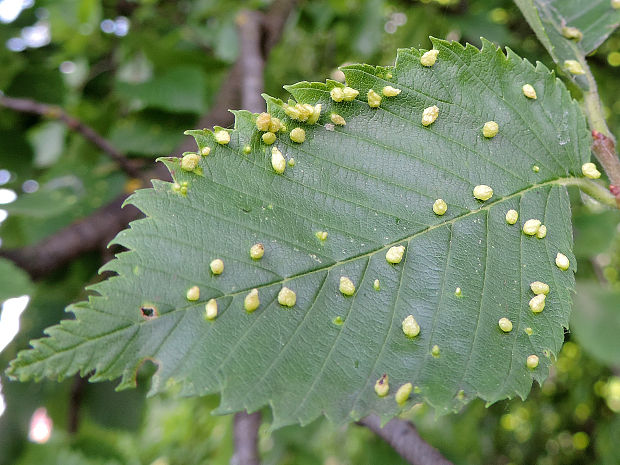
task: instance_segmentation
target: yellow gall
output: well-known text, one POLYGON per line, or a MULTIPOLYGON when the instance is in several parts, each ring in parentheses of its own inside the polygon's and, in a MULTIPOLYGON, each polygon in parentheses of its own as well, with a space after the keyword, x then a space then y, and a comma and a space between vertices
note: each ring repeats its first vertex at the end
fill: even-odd
POLYGON ((548 284, 539 281, 535 281, 530 284, 530 288, 534 294, 538 295, 542 294, 546 295, 549 293, 550 289, 548 284))
POLYGON ((494 121, 489 121, 484 124, 482 131, 484 137, 487 138, 492 138, 496 136, 499 130, 499 128, 498 124, 494 121))
POLYGON ((424 126, 428 126, 432 124, 437 118, 439 114, 439 108, 436 106, 431 106, 433 107, 428 107, 424 109, 422 117, 422 125, 424 126))
POLYGON ((343 90, 344 97, 344 101, 348 102, 352 101, 359 95, 359 91, 353 88, 346 86, 343 90))
POLYGON ((379 279, 375 279, 373 284, 373 288, 377 291, 381 290, 380 289, 380 283, 379 279))
POLYGON ((393 264, 397 264, 401 262, 405 251, 405 246, 392 246, 386 253, 386 262, 393 264))
POLYGON ((380 397, 384 397, 388 394, 389 390, 388 375, 384 374, 376 381, 375 386, 375 390, 376 394, 380 397))
POLYGON ((538 173, 540 169, 541 168, 537 165, 533 165, 532 167, 532 171, 536 173, 538 173))
POLYGON ((287 104, 283 104, 283 109, 286 115, 295 120, 303 121, 307 120, 308 115, 305 111, 302 117, 301 105, 297 104, 293 106, 287 104))
POLYGON ((420 332, 420 326, 412 315, 408 315, 402 322, 402 331, 407 337, 412 338, 416 337, 420 332))
POLYGON ((276 117, 271 117, 271 120, 268 127, 268 131, 274 133, 278 132, 283 127, 281 121, 276 117))
POLYGON ((200 154, 203 156, 208 156, 210 154, 211 150, 211 148, 207 146, 205 146, 200 150, 200 154))
POLYGON ((321 112, 322 105, 320 104, 316 104, 312 109, 312 113, 308 116, 307 123, 310 124, 315 124, 318 120, 320 116, 321 112))
POLYGON ((441 216, 445 214, 447 210, 447 206, 446 202, 442 199, 437 199, 434 203, 432 208, 434 213, 437 215, 441 216))
POLYGON ((198 165, 200 159, 199 155, 193 153, 189 153, 185 155, 184 155, 181 160, 181 168, 185 171, 193 171, 198 165))
POLYGON ((370 89, 367 94, 367 98, 368 104, 371 108, 375 108, 379 107, 382 99, 383 98, 372 89, 370 89))
POLYGON ((507 223, 511 225, 514 225, 517 221, 519 216, 517 211, 513 209, 510 209, 506 214, 505 218, 507 223))
POLYGON ((173 183, 171 188, 172 188, 173 191, 178 193, 181 192, 181 186, 180 184, 175 182, 176 183, 173 183))
POLYGON ((493 195, 493 189, 490 187, 486 185, 477 185, 473 190, 473 194, 476 199, 483 201, 489 200, 493 195))
POLYGON ((277 138, 274 132, 265 132, 261 137, 263 142, 268 145, 272 145, 276 140, 277 138))
POLYGON ((273 147, 272 150, 271 163, 273 168, 275 172, 279 174, 283 174, 285 170, 286 166, 286 161, 283 156, 281 152, 277 147, 273 147))
POLYGON ((247 312, 250 313, 256 310, 260 305, 260 301, 258 291, 258 289, 254 288, 245 296, 244 301, 244 307, 247 312))
POLYGON ((543 239, 545 236, 546 238, 547 231, 547 227, 543 224, 541 224, 536 234, 536 237, 540 239, 543 239))
POLYGON ((501 318, 498 322, 499 327, 502 331, 506 333, 510 332, 513 328, 513 325, 510 319, 503 317, 505 318, 501 318))
POLYGON ((286 287, 282 287, 278 294, 278 303, 283 306, 292 307, 296 304, 296 293, 290 289, 286 287))
POLYGON ((221 259, 217 258, 219 259, 215 259, 210 262, 210 266, 211 272, 215 275, 219 275, 223 273, 224 269, 224 263, 221 259))
POLYGON ((527 368, 531 369, 531 370, 535 369, 538 365, 539 364, 539 360, 538 356, 534 355, 530 355, 527 357, 526 364, 527 368))
POLYGON ((405 404, 409 397, 413 388, 412 384, 411 383, 407 383, 400 386, 395 395, 395 399, 397 403, 397 404, 401 406, 405 404))
POLYGON ((346 124, 346 120, 340 115, 335 113, 331 113, 330 118, 333 123, 340 126, 345 126, 346 124))
POLYGON ((437 57, 439 53, 439 51, 434 49, 426 52, 420 57, 420 62, 423 66, 430 67, 434 65, 437 59, 437 57))
POLYGON ((582 165, 582 172, 585 177, 592 179, 596 179, 600 178, 601 174, 601 173, 597 168, 595 164, 591 162, 589 162, 582 165))
POLYGON ((574 60, 565 60, 564 63, 564 68, 570 73, 576 75, 583 75, 586 73, 585 72, 582 66, 578 61, 574 60))
POLYGON ((523 233, 530 236, 533 236, 537 234, 539 229, 541 225, 541 221, 536 219, 528 219, 524 224, 522 230, 523 228, 523 233))
POLYGON ((214 135, 217 143, 221 145, 226 145, 230 142, 231 138, 230 137, 230 133, 227 131, 222 129, 215 132, 214 135))
POLYGON ((341 276, 343 277, 340 277, 339 289, 342 294, 346 296, 352 296, 355 292, 356 289, 354 283, 347 277, 341 276))
POLYGON ((336 102, 340 102, 344 99, 345 95, 343 89, 339 87, 334 87, 330 92, 331 99, 336 102))
POLYGON ((457 297, 461 297, 462 295, 462 291, 460 287, 457 287, 455 290, 455 296, 457 297))
POLYGON ((538 294, 529 301, 529 306, 532 312, 535 313, 539 313, 543 311, 545 306, 546 295, 544 294, 538 294))
POLYGON ((290 167, 294 167, 296 163, 294 158, 290 158, 288 162, 288 164, 290 167))
POLYGON ((620 0, 611 0, 611 5, 613 9, 620 9, 620 0))
POLYGON ((322 241, 326 240, 328 236, 328 232, 324 231, 317 231, 315 234, 315 235, 318 239, 322 241))
POLYGON ((200 290, 198 286, 193 286, 187 290, 186 295, 187 300, 192 301, 196 301, 199 299, 200 295, 200 290))
POLYGON ((306 135, 305 130, 300 127, 295 127, 297 128, 292 129, 290 133, 290 139, 294 142, 299 143, 303 143, 305 140, 306 135))
POLYGON ((264 246, 262 243, 258 243, 253 245, 250 249, 250 257, 254 260, 258 260, 262 258, 264 254, 265 248, 264 250, 264 246))
POLYGON ((382 94, 386 97, 393 97, 398 95, 401 93, 401 89, 394 88, 393 86, 387 85, 389 86, 385 86, 382 90, 382 94))
POLYGON ((269 126, 271 122, 271 116, 269 113, 263 112, 258 115, 257 118, 256 122, 256 126, 259 131, 267 131, 269 130, 269 126))
POLYGON ((438 345, 434 345, 431 350, 431 352, 432 356, 436 358, 440 356, 440 349, 438 345))
POLYGON ((212 298, 207 303, 205 307, 205 319, 210 320, 212 320, 216 318, 218 314, 218 307, 217 302, 216 300, 212 298))
POLYGON ((524 84, 522 87, 522 91, 524 95, 525 96, 530 99, 537 99, 537 95, 535 90, 533 86, 530 84, 524 84))
POLYGON ((570 264, 569 260, 567 256, 561 253, 557 253, 555 261, 557 267, 565 271, 569 269, 570 264))
POLYGON ((243 153, 246 154, 246 155, 251 153, 251 147, 249 145, 245 145, 243 149, 243 153))
POLYGON ((580 41, 583 37, 583 33, 578 29, 579 28, 566 26, 562 28, 562 35, 566 38, 577 41, 580 41))
POLYGON ((530 327, 526 327, 524 330, 526 334, 531 336, 533 333, 533 329, 530 327))

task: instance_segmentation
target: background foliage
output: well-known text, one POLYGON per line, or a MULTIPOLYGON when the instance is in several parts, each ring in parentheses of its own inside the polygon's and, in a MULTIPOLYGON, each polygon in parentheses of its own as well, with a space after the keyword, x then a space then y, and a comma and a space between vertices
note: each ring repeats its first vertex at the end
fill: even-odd
MULTIPOLYGON (((239 54, 234 20, 239 9, 268 7, 269 1, 234 2, 226 1, 163 2, 41 0, 23 11, 16 20, 0 26, 0 90, 9 96, 30 98, 61 105, 71 114, 89 123, 137 162, 152 163, 156 157, 172 153, 185 136, 181 134, 214 104, 220 84, 239 54)), ((502 402, 486 410, 480 401, 473 402, 460 415, 437 418, 424 405, 417 406, 409 413, 424 436, 456 463, 614 464, 620 462, 620 452, 614 441, 620 434, 620 394, 617 297, 620 290, 620 215, 575 198, 573 214, 579 295, 574 308, 572 330, 548 381, 525 401, 502 402)), ((174 399, 166 395, 144 400, 147 382, 139 383, 139 390, 113 393, 114 384, 90 385, 73 379, 62 383, 20 384, 8 382, 2 374, 2 391, 7 407, 0 419, 0 463, 169 464, 227 463, 231 453, 231 417, 214 417, 209 412, 219 403, 216 398, 174 399), (45 405, 55 423, 52 438, 44 446, 27 441, 28 423, 35 408, 45 405), (80 421, 76 433, 72 415, 78 409, 80 421)), ((390 65, 397 47, 429 48, 428 35, 480 45, 479 36, 509 47, 533 62, 540 60, 553 69, 553 63, 512 2, 497 0, 403 2, 382 0, 354 1, 321 0, 303 3, 293 12, 280 43, 273 49, 266 67, 266 93, 284 98, 282 84, 338 76, 337 66, 354 61, 390 65)), ((18 192, 17 201, 1 206, 9 215, 0 225, 1 248, 19 247, 36 242, 136 186, 92 145, 57 122, 2 109, 0 113, 0 169, 11 173, 0 188, 18 192)), ((260 444, 266 463, 302 464, 401 463, 393 451, 365 429, 336 430, 323 419, 305 428, 289 427, 270 433, 266 416, 260 444)), ((95 272, 110 252, 104 251, 79 258, 62 270, 32 285, 2 266, 2 281, 8 276, 17 283, 0 287, 0 298, 28 293, 31 298, 16 339, 0 353, 0 370, 48 326, 62 319, 65 305, 83 298, 83 285, 100 279, 95 272)), ((612 130, 620 136, 620 35, 616 32, 589 59, 601 91, 612 130)))

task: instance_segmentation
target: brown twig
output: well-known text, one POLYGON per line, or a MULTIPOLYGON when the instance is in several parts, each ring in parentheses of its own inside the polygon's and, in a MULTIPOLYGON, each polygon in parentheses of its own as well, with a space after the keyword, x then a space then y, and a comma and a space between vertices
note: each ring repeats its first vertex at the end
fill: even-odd
POLYGON ((239 32, 239 37, 241 43, 239 61, 243 75, 241 82, 241 97, 242 107, 253 112, 262 112, 265 105, 265 102, 261 95, 264 90, 264 83, 263 72, 265 60, 261 52, 261 32, 263 21, 263 14, 257 11, 243 10, 237 15, 237 21, 239 32))
MULTIPOLYGON (((261 95, 264 89, 264 80, 263 73, 266 56, 261 53, 261 33, 264 18, 262 13, 256 11, 242 10, 237 17, 240 42, 240 54, 237 64, 242 77, 241 82, 241 106, 249 111, 257 113, 263 111, 265 102, 261 95)), ((261 412, 250 414, 239 412, 234 415, 234 454, 231 460, 231 465, 256 465, 260 463, 257 444, 258 436, 258 429, 261 423, 261 412)))
POLYGON ((86 385, 87 385, 87 378, 83 378, 75 374, 71 388, 69 402, 69 406, 67 427, 67 431, 71 434, 77 433, 80 421, 80 411, 86 385))
POLYGON ((104 240, 108 239, 127 226, 128 222, 138 218, 139 212, 134 206, 127 206, 121 210, 121 206, 127 195, 123 194, 104 207, 96 211, 86 219, 75 223, 50 236, 34 246, 11 250, 1 250, 0 255, 11 260, 30 274, 34 279, 39 278, 63 266, 84 253, 99 250, 104 240))
POLYGON ((260 459, 258 449, 258 432, 261 422, 261 416, 260 412, 255 412, 251 414, 244 412, 238 412, 234 418, 234 453, 229 464, 234 465, 260 465, 260 459))
POLYGON ((138 178, 141 176, 140 171, 119 151, 106 139, 89 126, 77 119, 69 115, 61 108, 57 106, 38 102, 30 99, 14 98, 0 95, 0 105, 19 112, 37 114, 46 117, 60 120, 64 122, 68 128, 80 134, 100 149, 110 158, 119 165, 122 170, 131 177, 138 178))
POLYGON ((602 166, 610 181, 610 191, 616 199, 619 209, 620 207, 620 160, 617 154, 614 140, 602 133, 594 129, 592 132, 593 139, 592 150, 595 156, 602 166))
POLYGON ((434 448, 429 444, 420 436, 415 427, 411 422, 396 418, 391 420, 382 429, 380 418, 375 415, 371 415, 357 422, 358 424, 367 427, 393 447, 406 461, 412 465, 454 465, 443 457, 439 451, 434 448))

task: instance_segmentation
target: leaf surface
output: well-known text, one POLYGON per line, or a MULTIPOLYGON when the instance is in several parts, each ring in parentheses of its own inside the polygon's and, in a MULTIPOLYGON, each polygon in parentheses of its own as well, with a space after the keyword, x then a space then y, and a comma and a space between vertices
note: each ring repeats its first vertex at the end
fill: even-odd
MULTIPOLYGON (((585 63, 585 57, 599 47, 620 24, 620 9, 613 9, 609 0, 537 0, 514 0, 538 38, 548 51, 555 62, 562 66, 565 60, 575 60, 585 63), (563 27, 570 27, 577 28, 583 35, 582 40, 576 40, 565 37, 563 33, 563 27)), ((575 76, 570 76, 581 88, 588 90, 591 85, 585 76, 575 76)))
POLYGON ((281 101, 267 97, 269 113, 284 120, 289 130, 298 125, 306 128, 306 141, 299 145, 280 132, 275 146, 296 163, 279 176, 271 167, 271 146, 262 145, 253 114, 239 111, 229 145, 217 145, 210 131, 191 131, 200 147, 212 148, 194 173, 181 170, 178 159, 165 159, 176 183, 187 183, 187 195, 175 192, 170 183, 153 180, 154 188, 138 191, 130 201, 147 214, 114 240, 129 249, 104 268, 120 275, 92 287, 99 294, 69 308, 77 318, 46 330, 49 337, 33 342, 34 349, 20 353, 9 373, 22 379, 96 371, 91 380, 122 378, 120 388, 132 387, 137 367, 147 359, 159 364, 151 392, 175 387, 184 396, 221 392, 220 413, 272 406, 275 426, 298 422, 305 424, 322 414, 339 423, 377 412, 385 421, 402 410, 393 397, 399 386, 410 381, 415 387, 406 406, 423 399, 441 412, 457 409, 477 395, 490 402, 528 393, 533 379, 544 380, 552 356, 560 349, 569 317, 575 270, 567 186, 579 175, 581 164, 589 158, 590 137, 581 111, 555 76, 540 64, 536 68, 509 51, 507 56, 485 40, 483 50, 432 39, 440 57, 431 69, 420 65, 421 50, 399 50, 395 67, 350 66, 344 69, 348 84, 361 92, 353 102, 332 102, 328 91, 340 83, 299 83, 287 88, 298 102, 323 105, 318 125, 295 123, 285 116, 281 101), (528 306, 531 281, 546 281, 551 287, 543 313, 533 315, 528 306), (379 108, 370 108, 364 99, 370 87, 379 92, 388 84, 402 90, 397 97, 384 97, 379 108), (522 234, 520 225, 529 218, 539 218, 549 229, 544 240, 522 234), (400 327, 403 319, 412 313, 422 329, 416 338, 407 338, 400 327), (296 292, 297 304, 291 308, 278 305, 277 294, 284 285, 296 292), (244 298, 253 287, 258 289, 261 305, 253 314, 244 311, 244 298), (471 190, 479 184, 491 185, 495 195, 485 203, 475 199, 471 190), (421 125, 422 111, 433 104, 439 107, 439 118, 427 128, 421 125), (375 381, 385 373, 389 375, 390 393, 381 399, 374 392, 375 381), (220 314, 213 322, 204 319, 206 301, 216 297, 220 314), (406 248, 401 263, 387 263, 386 251, 399 244, 406 248), (482 137, 482 125, 491 119, 499 123, 499 134, 490 140, 482 137), (343 275, 355 282, 356 294, 346 297, 338 289, 343 275), (248 251, 254 243, 264 243, 265 254, 259 262, 251 259, 248 251), (570 257, 570 270, 562 271, 553 264, 558 251, 570 257), (209 262, 220 257, 226 265, 221 276, 210 273, 209 262), (449 207, 444 216, 433 214, 433 202, 442 197, 449 207), (198 302, 187 301, 185 292, 194 284, 201 288, 198 302), (520 88, 527 82, 535 87, 539 99, 527 99, 520 88), (504 334, 497 325, 501 317, 511 318, 514 330, 504 334), (507 225, 504 214, 511 208, 520 212, 517 224, 507 225), (527 370, 525 360, 532 353, 541 357, 537 369, 527 370), (347 126, 334 126, 329 119, 332 111, 346 118, 347 126), (145 320, 140 308, 156 308, 159 317, 145 320), (329 233, 325 241, 315 237, 318 230, 329 233), (430 353, 437 344, 439 357, 430 353))

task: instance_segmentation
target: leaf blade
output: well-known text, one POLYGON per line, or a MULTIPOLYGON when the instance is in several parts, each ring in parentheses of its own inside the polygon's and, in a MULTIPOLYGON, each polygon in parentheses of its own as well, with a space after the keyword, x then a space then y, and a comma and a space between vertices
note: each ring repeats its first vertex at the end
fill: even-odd
MULTIPOLYGON (((586 121, 564 87, 545 68, 530 65, 509 51, 506 57, 486 41, 483 50, 433 40, 441 58, 432 69, 420 67, 418 50, 400 50, 394 69, 355 66, 345 69, 348 82, 364 94, 370 87, 380 90, 387 82, 403 90, 397 98, 385 98, 377 111, 360 100, 337 105, 328 98, 331 83, 299 83, 287 88, 299 102, 323 104, 325 123, 333 110, 347 119, 346 127, 306 126, 306 141, 299 146, 281 135, 277 145, 285 156, 299 161, 279 176, 270 167, 270 148, 261 145, 252 114, 238 111, 229 146, 216 145, 210 132, 192 131, 200 148, 209 145, 212 153, 201 161, 202 174, 181 171, 177 160, 165 160, 176 182, 188 182, 186 197, 172 191, 169 184, 156 180, 153 189, 138 191, 130 201, 147 215, 114 241, 130 249, 104 268, 120 275, 93 287, 100 295, 71 308, 78 320, 49 329, 52 343, 36 342, 34 351, 22 353, 10 370, 13 375, 39 377, 97 369, 95 379, 123 378, 119 387, 132 386, 136 367, 146 359, 159 363, 152 392, 176 386, 183 395, 222 392, 220 413, 271 405, 276 427, 293 422, 308 423, 321 414, 341 423, 375 412, 387 419, 401 411, 392 396, 400 384, 410 381, 418 386, 411 399, 423 399, 441 411, 454 410, 477 395, 490 402, 515 395, 526 396, 533 379, 544 380, 550 354, 558 352, 568 321, 574 266, 567 273, 554 266, 555 252, 562 251, 575 263, 571 250, 570 211, 565 184, 570 183, 589 154, 586 121), (549 232, 545 240, 523 236, 519 225, 506 225, 505 211, 518 208, 522 219, 543 218, 549 232), (554 281, 545 313, 534 316, 527 306, 529 282, 542 278, 554 281), (399 328, 404 316, 413 313, 423 329, 418 337, 409 341, 399 328), (277 292, 285 285, 297 292, 297 304, 290 310, 277 305, 277 292), (439 119, 426 129, 420 124, 421 110, 433 102, 441 106, 439 119), (484 205, 472 197, 473 185, 490 182, 496 196, 484 205), (258 288, 262 306, 251 315, 243 311, 243 298, 251 288, 258 288), (374 382, 385 372, 391 377, 391 394, 382 400, 374 394, 374 382), (385 253, 393 245, 406 245, 404 260, 396 266, 386 262, 385 253), (221 312, 213 323, 203 319, 205 301, 217 297, 221 312), (482 137, 481 127, 489 118, 500 122, 500 134, 490 141, 482 137), (348 276, 358 287, 354 296, 345 297, 338 290, 340 276, 348 276), (227 264, 223 275, 212 276, 207 263, 218 256, 227 264), (528 101, 520 91, 526 81, 538 87, 539 101, 528 101), (541 368, 531 373, 525 367, 525 357, 532 352, 540 354, 541 368), (267 252, 258 263, 249 258, 249 246, 262 242, 267 252), (498 317, 509 315, 516 329, 504 335, 497 326, 498 317), (434 199, 443 197, 450 207, 443 217, 432 213, 434 199), (195 284, 201 287, 200 302, 187 302, 184 291, 195 284), (138 310, 145 306, 157 307, 158 318, 143 320, 138 310), (329 231, 326 241, 317 240, 315 231, 329 231), (93 361, 95 347, 109 348, 93 361), (440 357, 430 354, 435 343, 440 346, 440 357), (374 290, 373 280, 381 279, 381 291, 374 290), (242 154, 246 143, 253 148, 251 155, 242 154), (457 285, 463 289, 463 297, 454 295, 457 285), (530 337, 523 330, 530 326, 536 330, 530 337)), ((285 120, 281 101, 267 98, 269 112, 285 120)))

